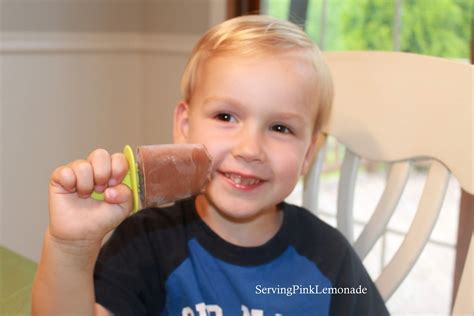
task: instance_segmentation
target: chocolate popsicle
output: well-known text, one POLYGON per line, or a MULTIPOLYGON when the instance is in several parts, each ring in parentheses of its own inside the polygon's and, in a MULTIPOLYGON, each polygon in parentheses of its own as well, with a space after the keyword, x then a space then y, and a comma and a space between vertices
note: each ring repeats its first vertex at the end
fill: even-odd
POLYGON ((210 179, 211 163, 211 159, 204 145, 192 144, 172 144, 167 145, 159 145, 139 146, 137 152, 137 162, 139 170, 140 192, 140 198, 142 203, 142 207, 147 207, 165 204, 189 197, 202 192, 205 186, 210 179))

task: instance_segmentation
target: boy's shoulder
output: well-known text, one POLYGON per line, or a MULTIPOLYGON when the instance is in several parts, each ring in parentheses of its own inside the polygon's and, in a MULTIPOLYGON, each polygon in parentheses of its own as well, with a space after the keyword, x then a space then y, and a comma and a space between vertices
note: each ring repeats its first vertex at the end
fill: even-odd
POLYGON ((359 261, 355 252, 350 244, 340 231, 330 225, 305 208, 290 204, 284 203, 283 206, 286 214, 289 218, 289 222, 291 234, 290 241, 298 253, 304 256, 314 263, 328 276, 332 279, 341 271, 348 261, 359 261))
POLYGON ((321 243, 328 244, 334 244, 345 248, 351 246, 341 232, 334 227, 325 222, 312 212, 305 208, 291 204, 283 203, 283 207, 291 220, 291 224, 297 238, 305 241, 310 238, 312 245, 321 243))
POLYGON ((309 211, 303 208, 292 205, 285 205, 290 213, 295 214, 295 230, 294 244, 297 251, 305 256, 311 261, 315 263, 320 270, 331 282, 333 288, 340 289, 355 289, 360 288, 365 289, 366 294, 362 295, 334 295, 331 304, 331 313, 335 315, 357 314, 358 315, 387 315, 389 314, 377 289, 361 260, 351 245, 343 235, 335 228, 324 222, 309 211))

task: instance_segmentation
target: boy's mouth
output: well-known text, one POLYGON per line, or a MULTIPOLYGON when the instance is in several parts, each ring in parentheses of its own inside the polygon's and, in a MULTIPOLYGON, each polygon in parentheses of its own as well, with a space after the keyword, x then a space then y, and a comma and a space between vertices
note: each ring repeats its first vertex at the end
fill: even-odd
POLYGON ((222 175, 234 186, 241 189, 252 189, 258 186, 262 183, 265 181, 261 179, 253 176, 248 175, 244 175, 236 173, 228 172, 218 172, 222 175))
POLYGON ((224 173, 224 176, 233 181, 234 183, 244 185, 253 185, 258 183, 262 180, 256 178, 248 177, 244 177, 240 175, 229 173, 224 173))

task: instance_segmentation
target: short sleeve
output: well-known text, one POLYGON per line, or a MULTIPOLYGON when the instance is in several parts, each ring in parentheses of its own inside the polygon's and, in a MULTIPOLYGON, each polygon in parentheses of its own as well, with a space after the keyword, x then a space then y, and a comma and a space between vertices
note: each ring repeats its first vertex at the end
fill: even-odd
POLYGON ((99 254, 94 271, 94 283, 96 302, 105 307, 115 315, 147 315, 150 311, 158 309, 161 302, 159 275, 156 263, 150 250, 151 248, 145 230, 140 228, 140 224, 136 219, 128 218, 114 232, 110 238, 104 245, 99 254))

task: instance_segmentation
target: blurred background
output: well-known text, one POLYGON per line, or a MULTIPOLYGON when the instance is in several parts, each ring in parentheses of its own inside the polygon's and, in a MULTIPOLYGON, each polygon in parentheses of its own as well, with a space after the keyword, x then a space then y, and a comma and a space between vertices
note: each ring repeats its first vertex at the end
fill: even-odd
MULTIPOLYGON (((121 151, 125 143, 134 146, 172 142, 172 112, 180 97, 179 83, 181 74, 194 43, 209 27, 234 16, 262 13, 293 21, 303 27, 324 51, 361 50, 390 50, 412 52, 469 62, 471 51, 473 0, 167 0, 0 0, 0 140, 1 144, 0 167, 0 315, 28 315, 31 283, 41 251, 42 236, 48 224, 47 189, 49 175, 57 166, 88 155, 95 148, 102 147, 112 152, 121 151)), ((449 314, 455 269, 458 221, 468 225, 464 229, 472 233, 472 196, 466 198, 453 178, 450 183, 445 204, 429 245, 405 283, 387 304, 392 314, 449 314), (461 195, 469 200, 468 209, 459 220, 461 195), (432 275, 441 276, 433 280, 432 275)), ((425 167, 422 162, 415 168, 410 187, 402 198, 400 216, 392 218, 387 231, 365 263, 374 278, 393 253, 393 247, 401 242, 416 208, 416 193, 421 190, 425 167)), ((355 216, 361 228, 368 219, 382 191, 387 167, 379 163, 367 161, 361 169, 359 179, 363 183, 356 195, 355 216)), ((329 139, 318 215, 331 224, 335 224, 335 196, 341 148, 334 139, 329 139)), ((300 204, 301 184, 287 200, 300 204)))

